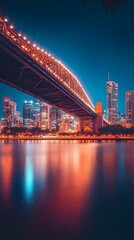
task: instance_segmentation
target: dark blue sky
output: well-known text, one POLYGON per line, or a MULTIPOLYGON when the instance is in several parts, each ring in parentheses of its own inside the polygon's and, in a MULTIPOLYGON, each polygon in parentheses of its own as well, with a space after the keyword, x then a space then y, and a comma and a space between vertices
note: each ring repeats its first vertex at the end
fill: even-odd
MULTIPOLYGON (((82 0, 59 0, 29 1, 11 1, 1 0, 4 2, 0 4, 0 15, 8 17, 12 23, 14 23, 16 29, 27 35, 32 41, 37 43, 62 61, 80 80, 91 99, 94 105, 100 100, 103 104, 103 108, 106 109, 106 84, 108 70, 110 73, 111 79, 119 84, 119 111, 124 114, 125 110, 125 91, 130 90, 134 90, 134 26, 134 0, 126 0, 123 5, 119 6, 116 12, 105 11, 102 6, 101 0, 90 0, 88 6, 83 6, 82 0)), ((26 99, 31 99, 31 97, 12 88, 11 88, 4 84, 0 83, 0 116, 2 116, 3 97, 8 97, 17 102, 17 109, 22 110, 23 101, 26 99)))

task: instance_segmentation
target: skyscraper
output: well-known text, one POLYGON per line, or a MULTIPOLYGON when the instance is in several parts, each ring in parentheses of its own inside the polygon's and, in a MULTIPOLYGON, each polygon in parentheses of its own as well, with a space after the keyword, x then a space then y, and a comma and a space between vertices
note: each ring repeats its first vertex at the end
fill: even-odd
POLYGON ((34 103, 33 111, 32 118, 35 122, 36 119, 36 116, 40 114, 41 101, 40 100, 36 100, 35 105, 34 103))
POLYGON ((23 106, 23 122, 24 126, 33 126, 34 124, 34 105, 33 101, 24 101, 23 106))
POLYGON ((72 130, 71 127, 71 123, 72 123, 71 119, 71 115, 67 113, 62 111, 61 117, 60 130, 59 128, 60 132, 67 132, 71 130, 72 130))
POLYGON ((110 80, 110 77, 108 72, 107 90, 107 120, 112 124, 116 124, 118 121, 118 84, 110 80))
POLYGON ((21 125, 21 121, 20 112, 16 111, 15 113, 14 120, 14 126, 20 126, 21 125))
POLYGON ((41 129, 46 130, 46 129, 50 129, 50 110, 51 106, 43 102, 41 103, 40 114, 40 125, 41 129))
POLYGON ((51 107, 50 112, 50 125, 51 129, 55 130, 59 130, 61 118, 61 110, 55 107, 51 107))
POLYGON ((4 101, 4 126, 7 127, 13 127, 15 122, 16 104, 16 103, 12 101, 9 100, 11 99, 5 98, 4 101))
POLYGON ((125 95, 126 110, 126 123, 133 124, 134 124, 134 91, 127 91, 125 95))

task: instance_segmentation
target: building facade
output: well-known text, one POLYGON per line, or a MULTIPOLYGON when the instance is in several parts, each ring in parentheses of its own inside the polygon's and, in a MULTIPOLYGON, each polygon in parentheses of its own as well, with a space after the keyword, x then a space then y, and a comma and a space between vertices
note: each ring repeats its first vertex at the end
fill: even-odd
POLYGON ((11 99, 5 98, 4 101, 4 127, 14 127, 15 123, 16 105, 16 103, 12 101, 9 100, 11 99))
POLYGON ((41 103, 40 114, 40 128, 43 130, 50 129, 50 110, 51 106, 43 102, 41 103))
POLYGON ((27 127, 28 126, 34 126, 34 116, 35 114, 34 109, 34 105, 33 101, 24 101, 23 106, 23 125, 27 127))
POLYGON ((60 126, 61 118, 61 110, 55 107, 51 107, 50 112, 50 128, 53 130, 59 130, 60 126))
POLYGON ((127 124, 131 124, 134 125, 134 91, 127 91, 125 94, 125 98, 126 112, 126 122, 127 124))
POLYGON ((108 120, 110 124, 116 124, 118 121, 118 84, 115 82, 109 80, 111 79, 108 79, 107 86, 107 120, 108 120))

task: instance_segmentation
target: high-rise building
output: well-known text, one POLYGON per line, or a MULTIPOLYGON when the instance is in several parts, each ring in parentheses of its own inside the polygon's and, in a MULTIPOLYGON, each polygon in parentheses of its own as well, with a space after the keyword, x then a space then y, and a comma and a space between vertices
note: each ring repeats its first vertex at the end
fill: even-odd
POLYGON ((41 103, 40 100, 36 100, 35 104, 34 102, 30 100, 31 101, 24 101, 23 106, 23 125, 26 126, 39 126, 39 123, 37 121, 37 115, 40 116, 40 107, 41 103))
POLYGON ((20 126, 21 119, 20 121, 21 118, 20 115, 20 112, 17 111, 15 112, 14 121, 14 125, 16 126, 20 126))
POLYGON ((35 122, 36 119, 36 116, 40 114, 40 110, 41 102, 40 100, 36 100, 36 101, 33 108, 33 113, 32 118, 35 122))
POLYGON ((107 89, 107 120, 112 124, 116 124, 118 121, 118 85, 117 83, 110 80, 110 77, 108 73, 107 89))
POLYGON ((0 133, 1 133, 4 127, 4 123, 3 119, 4 118, 0 119, 0 133))
POLYGON ((71 130, 71 115, 67 113, 63 112, 62 111, 61 117, 60 130, 59 128, 60 132, 67 132, 71 130))
POLYGON ((55 107, 51 107, 50 112, 50 128, 54 130, 59 130, 61 118, 61 110, 55 107))
POLYGON ((134 124, 134 91, 127 91, 125 95, 126 110, 126 123, 130 124, 134 124))
POLYGON ((33 101, 24 101, 23 106, 23 125, 26 126, 34 126, 35 115, 34 110, 34 105, 33 101))
POLYGON ((4 127, 9 127, 9 123, 10 119, 9 121, 10 116, 9 118, 10 114, 10 100, 6 98, 5 100, 4 98, 4 117, 3 115, 4 119, 4 127))
POLYGON ((9 100, 11 99, 5 98, 4 101, 4 127, 14 127, 15 121, 16 105, 16 103, 12 101, 9 100))
POLYGON ((41 129, 46 130, 46 129, 50 129, 50 110, 51 106, 43 102, 41 103, 40 112, 40 125, 41 129))

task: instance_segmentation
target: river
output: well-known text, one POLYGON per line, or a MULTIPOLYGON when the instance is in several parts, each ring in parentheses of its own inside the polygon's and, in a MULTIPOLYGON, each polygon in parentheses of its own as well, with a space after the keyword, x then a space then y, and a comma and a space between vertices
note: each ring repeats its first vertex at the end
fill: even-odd
POLYGON ((0 141, 0 240, 25 240, 29 239, 46 240, 96 240, 100 239, 105 240, 128 240, 134 238, 134 143, 126 142, 99 143, 95 142, 65 141, 43 141, 0 141))

